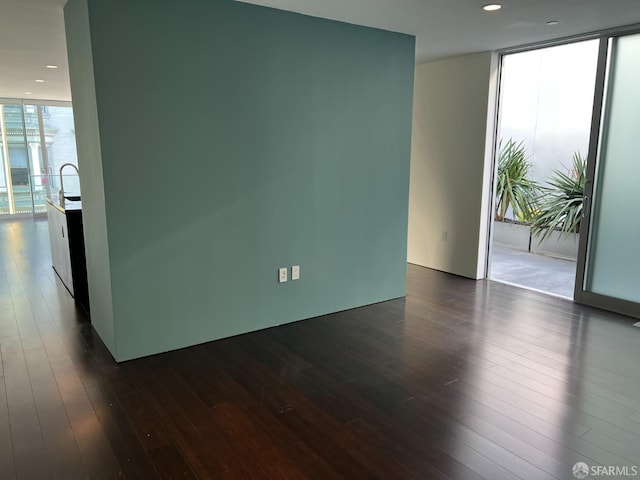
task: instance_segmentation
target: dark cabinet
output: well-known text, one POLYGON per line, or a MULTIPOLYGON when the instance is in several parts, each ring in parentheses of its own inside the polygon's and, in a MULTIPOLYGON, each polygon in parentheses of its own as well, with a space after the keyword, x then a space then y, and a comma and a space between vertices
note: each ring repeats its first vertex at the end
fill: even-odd
POLYGON ((77 303, 89 313, 89 301, 82 217, 82 210, 79 206, 79 202, 74 202, 73 207, 64 209, 47 200, 47 209, 53 268, 77 303))

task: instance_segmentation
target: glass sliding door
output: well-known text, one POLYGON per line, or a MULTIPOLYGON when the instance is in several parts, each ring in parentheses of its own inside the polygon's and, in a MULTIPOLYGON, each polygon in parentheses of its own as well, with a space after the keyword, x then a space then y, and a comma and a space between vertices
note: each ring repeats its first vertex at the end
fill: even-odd
POLYGON ((640 33, 601 40, 601 55, 599 73, 599 94, 601 98, 598 108, 594 109, 594 119, 585 203, 583 224, 588 230, 588 236, 581 240, 581 260, 576 284, 575 299, 580 302, 640 317, 640 194, 640 90, 637 85, 640 74, 640 33))
POLYGON ((573 198, 577 203, 582 201, 582 173, 589 148, 591 122, 599 47, 597 38, 506 54, 502 56, 495 170, 495 190, 488 278, 572 299, 575 288, 580 216, 564 199, 573 198))

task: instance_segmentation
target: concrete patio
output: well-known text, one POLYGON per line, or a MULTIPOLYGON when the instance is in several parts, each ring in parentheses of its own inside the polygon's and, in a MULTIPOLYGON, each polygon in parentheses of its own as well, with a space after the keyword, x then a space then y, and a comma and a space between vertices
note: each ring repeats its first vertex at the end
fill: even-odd
POLYGON ((576 268, 576 262, 514 250, 496 243, 492 247, 489 279, 502 281, 569 298, 573 298, 576 268))

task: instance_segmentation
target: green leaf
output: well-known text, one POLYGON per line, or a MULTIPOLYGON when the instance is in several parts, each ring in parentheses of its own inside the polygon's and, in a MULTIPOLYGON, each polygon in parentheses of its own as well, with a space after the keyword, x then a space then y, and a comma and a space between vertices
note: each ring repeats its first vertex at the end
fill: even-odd
POLYGON ((565 235, 579 232, 581 223, 586 172, 586 162, 579 152, 574 152, 572 168, 567 172, 555 170, 547 186, 541 188, 543 195, 537 206, 537 214, 532 222, 531 230, 534 235, 540 237, 540 242, 549 237, 554 230, 559 230, 565 235))
POLYGON ((523 142, 516 143, 513 139, 509 139, 504 146, 501 139, 499 149, 495 212, 495 220, 504 220, 510 206, 513 212, 514 220, 520 218, 527 221, 532 218, 535 207, 536 199, 539 187, 536 182, 527 177, 533 165, 527 158, 523 142))

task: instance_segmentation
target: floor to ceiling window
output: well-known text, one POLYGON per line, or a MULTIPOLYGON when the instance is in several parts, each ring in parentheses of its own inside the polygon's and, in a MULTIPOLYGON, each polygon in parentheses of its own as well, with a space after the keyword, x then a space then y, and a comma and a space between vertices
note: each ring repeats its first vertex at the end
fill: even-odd
MULTIPOLYGON (((47 196, 55 195, 59 188, 58 172, 61 166, 66 163, 77 165, 77 159, 72 108, 70 103, 54 102, 29 102, 21 100, 0 100, 0 216, 11 215, 37 214, 46 212, 45 203, 47 196)), ((79 190, 77 177, 65 179, 65 190, 79 190)))

